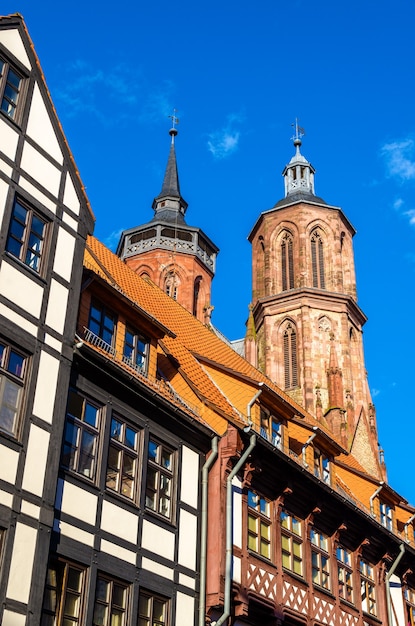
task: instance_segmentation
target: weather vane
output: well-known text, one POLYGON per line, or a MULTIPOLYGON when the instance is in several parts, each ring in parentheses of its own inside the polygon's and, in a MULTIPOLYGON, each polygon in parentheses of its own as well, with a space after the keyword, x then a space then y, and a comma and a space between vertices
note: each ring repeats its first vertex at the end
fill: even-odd
POLYGON ((179 118, 175 115, 177 112, 177 110, 175 109, 173 109, 173 114, 168 116, 172 121, 172 128, 175 129, 175 127, 179 122, 179 118))
POLYGON ((301 144, 301 139, 305 134, 305 132, 303 128, 298 125, 298 118, 296 118, 295 123, 290 124, 295 128, 295 134, 291 139, 295 142, 300 142, 301 144))

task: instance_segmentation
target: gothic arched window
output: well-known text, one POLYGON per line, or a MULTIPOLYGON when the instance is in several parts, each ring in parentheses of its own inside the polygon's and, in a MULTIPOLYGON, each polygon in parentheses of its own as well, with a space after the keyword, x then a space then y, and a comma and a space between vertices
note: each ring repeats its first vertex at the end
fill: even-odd
POLYGON ((320 231, 317 227, 311 234, 311 249, 312 271, 313 286, 321 289, 325 289, 324 255, 323 242, 320 231))
POLYGON ((173 272, 170 272, 167 276, 165 282, 165 293, 174 299, 177 300, 178 285, 179 283, 177 275, 173 272))
POLYGON ((281 264, 282 286, 282 290, 285 291, 294 288, 294 277, 293 254, 293 242, 291 234, 287 231, 285 231, 280 239, 281 251, 281 264))
POLYGON ((202 277, 198 276, 195 280, 194 282, 193 313, 194 316, 197 316, 198 304, 199 297, 200 287, 202 281, 202 277))
POLYGON ((288 322, 283 333, 283 345, 284 367, 284 381, 285 389, 290 389, 298 386, 297 348, 297 338, 295 326, 290 322, 288 322))

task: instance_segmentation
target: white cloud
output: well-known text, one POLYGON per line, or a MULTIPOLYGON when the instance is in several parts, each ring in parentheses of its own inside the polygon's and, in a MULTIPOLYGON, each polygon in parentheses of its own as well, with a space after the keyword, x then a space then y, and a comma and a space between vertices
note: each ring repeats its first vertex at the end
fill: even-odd
POLYGON ((109 248, 114 251, 116 247, 117 246, 121 235, 124 229, 122 227, 121 229, 113 231, 103 239, 103 243, 109 248))
POLYGON ((229 114, 226 125, 220 129, 209 134, 207 144, 208 149, 214 157, 216 159, 222 159, 227 157, 237 150, 240 137, 240 131, 235 128, 235 125, 242 122, 243 118, 237 114, 229 114))
POLYGON ((379 394, 380 396, 381 391, 379 389, 375 388, 374 387, 371 391, 371 394, 373 399, 376 398, 379 394))
POLYGON ((394 177, 403 182, 404 181, 415 180, 415 143, 413 139, 407 139, 386 144, 382 147, 381 152, 385 159, 388 176, 394 177))
POLYGON ((406 211, 402 214, 409 218, 409 222, 411 225, 415 225, 415 210, 413 209, 411 209, 406 211))

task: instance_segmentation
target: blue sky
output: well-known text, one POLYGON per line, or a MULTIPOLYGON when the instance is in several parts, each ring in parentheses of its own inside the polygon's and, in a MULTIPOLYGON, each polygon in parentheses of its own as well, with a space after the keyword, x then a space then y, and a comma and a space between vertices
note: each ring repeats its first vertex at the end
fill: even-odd
POLYGON ((24 16, 60 118, 96 216, 96 235, 114 249, 121 231, 152 219, 152 199, 159 193, 169 150, 169 116, 176 107, 180 121, 176 146, 182 195, 189 204, 187 223, 200 227, 220 248, 213 288, 213 323, 231 339, 243 336, 250 298, 251 250, 246 238, 261 211, 271 208, 283 195, 282 170, 293 154, 291 124, 297 116, 306 132, 301 150, 316 168, 316 192, 330 204, 341 207, 358 232, 354 239, 359 304, 369 319, 364 332, 366 364, 377 413, 380 443, 384 447, 390 485, 415 505, 415 484, 412 477, 415 412, 413 403, 415 331, 414 317, 415 235, 415 126, 414 113, 415 3, 411 0, 290 1, 264 0, 257 4, 232 0, 195 3, 185 0, 150 2, 81 2, 59 3, 2 0, 2 14, 19 12, 24 16))

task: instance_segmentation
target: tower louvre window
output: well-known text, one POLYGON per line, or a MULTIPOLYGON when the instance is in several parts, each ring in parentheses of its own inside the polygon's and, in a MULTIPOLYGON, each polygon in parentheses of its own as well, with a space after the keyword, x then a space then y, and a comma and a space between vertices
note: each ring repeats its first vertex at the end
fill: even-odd
POLYGON ((312 270, 313 286, 321 289, 325 289, 324 253, 323 242, 319 229, 313 231, 311 238, 311 250, 312 270))
POLYGON ((294 288, 294 278, 293 255, 293 242, 290 233, 285 232, 281 240, 281 260, 282 282, 282 290, 285 291, 294 288))
POLYGON ((284 367, 284 378, 285 388, 288 389, 293 388, 298 386, 297 350, 297 340, 296 331, 292 324, 288 323, 284 332, 283 337, 284 367))

